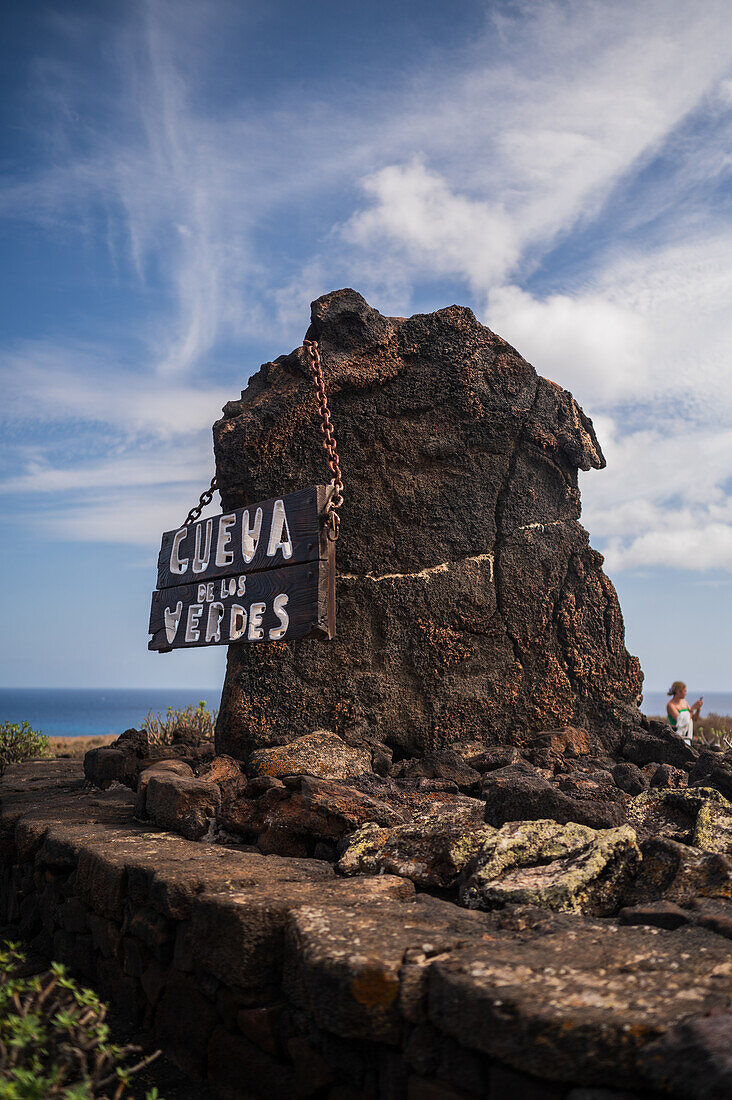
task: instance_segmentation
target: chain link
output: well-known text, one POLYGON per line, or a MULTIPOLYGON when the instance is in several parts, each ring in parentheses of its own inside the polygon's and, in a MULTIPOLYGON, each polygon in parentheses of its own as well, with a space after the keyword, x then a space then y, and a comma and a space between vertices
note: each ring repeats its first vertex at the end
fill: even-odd
MULTIPOLYGON (((343 504, 343 483, 336 440, 326 394, 321 362, 317 341, 305 340, 304 345, 307 355, 310 372, 316 389, 321 423, 321 431, 324 437, 323 443, 327 458, 327 462, 333 476, 331 483, 334 491, 327 505, 326 511, 328 528, 327 535, 332 542, 339 538, 340 518, 337 511, 343 504)), ((200 495, 198 504, 189 511, 183 526, 187 527, 197 521, 205 507, 212 502, 214 492, 219 488, 215 474, 208 489, 200 495)))
POLYGON ((328 538, 332 541, 337 541, 339 534, 340 518, 337 512, 344 502, 342 476, 337 449, 337 445, 326 394, 321 362, 317 340, 305 340, 304 345, 307 355, 309 368, 317 392, 318 404, 321 421, 321 431, 324 437, 323 442, 327 457, 327 462, 333 476, 331 483, 334 492, 327 506, 328 538))
POLYGON ((209 488, 203 492, 200 496, 198 504, 190 510, 184 522, 184 527, 188 527, 199 518, 204 508, 212 501, 214 492, 218 489, 216 475, 211 480, 209 488))

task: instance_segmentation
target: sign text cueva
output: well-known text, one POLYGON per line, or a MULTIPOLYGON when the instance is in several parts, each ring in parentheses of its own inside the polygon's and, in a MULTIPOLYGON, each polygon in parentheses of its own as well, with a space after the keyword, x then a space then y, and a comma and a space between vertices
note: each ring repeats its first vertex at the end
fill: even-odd
POLYGON ((148 648, 160 651, 198 646, 293 639, 313 635, 329 638, 335 635, 334 543, 326 537, 327 508, 333 491, 331 487, 314 486, 304 490, 210 517, 163 535, 158 564, 158 589, 153 593, 149 628, 152 638, 148 648))

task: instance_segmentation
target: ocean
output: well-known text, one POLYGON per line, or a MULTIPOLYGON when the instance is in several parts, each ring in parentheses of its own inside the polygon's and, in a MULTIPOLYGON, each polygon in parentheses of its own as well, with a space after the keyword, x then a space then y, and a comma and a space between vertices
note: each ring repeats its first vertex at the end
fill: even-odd
MULTIPOLYGON (((0 688, 0 721, 20 722, 26 720, 36 729, 50 737, 116 735, 128 728, 137 728, 150 709, 164 714, 169 706, 178 708, 204 700, 210 709, 218 709, 221 688, 215 689, 18 689, 0 688)), ((694 701, 700 693, 704 695, 703 714, 732 715, 732 692, 689 692, 689 700, 694 701)), ((660 692, 646 692, 642 710, 649 715, 664 715, 668 696, 660 692)))
POLYGON ((151 710, 165 714, 169 706, 179 708, 205 700, 209 709, 219 709, 220 689, 23 689, 0 688, 0 721, 19 722, 28 721, 33 728, 50 737, 118 735, 128 728, 138 728, 141 721, 151 710))
MULTIPOLYGON (((702 719, 705 715, 714 714, 722 716, 732 716, 732 692, 711 691, 707 692, 697 689, 689 688, 687 696, 690 704, 696 701, 699 697, 703 695, 702 719)), ((644 693, 641 709, 644 713, 649 716, 666 714, 666 706, 669 698, 666 692, 655 692, 649 691, 644 693)))

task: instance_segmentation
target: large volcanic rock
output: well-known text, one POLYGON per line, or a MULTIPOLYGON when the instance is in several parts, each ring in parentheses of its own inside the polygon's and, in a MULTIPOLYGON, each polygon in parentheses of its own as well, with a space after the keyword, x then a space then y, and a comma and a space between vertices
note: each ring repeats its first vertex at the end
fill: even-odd
MULTIPOLYGON (((591 423, 567 391, 540 376, 508 343, 478 323, 470 309, 456 306, 406 319, 383 317, 352 290, 340 290, 314 302, 309 337, 318 339, 346 485, 338 557, 338 633, 335 640, 231 646, 217 732, 217 750, 244 759, 255 749, 324 728, 343 736, 385 742, 404 755, 419 755, 459 741, 523 742, 532 732, 571 725, 588 728, 594 745, 615 748, 623 730, 638 723, 635 701, 643 682, 638 661, 627 653, 618 598, 581 526, 577 470, 601 469, 605 463, 591 423)), ((217 475, 225 510, 327 481, 315 396, 302 347, 260 368, 238 401, 228 403, 214 429, 217 475)))

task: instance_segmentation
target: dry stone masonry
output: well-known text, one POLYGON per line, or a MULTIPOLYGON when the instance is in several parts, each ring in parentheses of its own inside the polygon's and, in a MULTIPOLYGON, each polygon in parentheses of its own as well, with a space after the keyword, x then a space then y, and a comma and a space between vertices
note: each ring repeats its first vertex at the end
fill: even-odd
MULTIPOLYGON (((480 824, 475 799, 453 794, 451 809, 433 800, 433 827, 440 849, 402 826, 354 832, 338 869, 328 860, 268 855, 219 835, 196 843, 140 819, 139 796, 118 782, 103 790, 87 785, 76 762, 46 761, 9 767, 0 784, 0 923, 42 955, 62 961, 160 1044, 185 1072, 221 1100, 516 1100, 662 1100, 726 1100, 732 1087, 732 1015, 729 890, 717 876, 715 898, 663 900, 669 864, 651 860, 656 900, 622 909, 618 919, 599 916, 617 909, 637 870, 640 855, 629 827, 602 832, 544 821, 493 827, 480 824), (490 910, 462 908, 438 894, 414 890, 425 861, 444 887, 462 871, 466 901, 490 910)), ((730 814, 730 805, 701 789, 690 793, 690 807, 669 812, 698 841, 699 818, 708 803, 730 814)), ((198 767, 196 781, 224 799, 233 764, 223 760, 198 767)), ((155 762, 146 788, 147 803, 166 772, 155 762)), ((188 780, 177 759, 166 777, 170 787, 188 780)), ((706 853, 668 838, 693 863, 706 853)), ((249 781, 276 792, 281 781, 260 775, 249 781)), ((401 792, 429 803, 430 786, 401 792)))
MULTIPOLYGON (((623 728, 638 722, 635 704, 642 682, 638 661, 627 654, 618 599, 581 525, 577 470, 601 469, 605 463, 591 423, 567 391, 540 376, 508 343, 478 323, 469 309, 455 306, 407 319, 384 317, 353 290, 340 290, 314 302, 308 337, 318 339, 346 485, 338 549, 338 637, 330 642, 308 639, 289 643, 231 647, 217 734, 217 750, 245 760, 251 752, 325 727, 350 740, 360 737, 384 743, 399 755, 417 757, 459 742, 513 742, 530 732, 571 725, 588 729, 595 745, 617 746, 623 728)), ((217 477, 226 511, 323 481, 325 468, 315 402, 303 347, 261 367, 239 399, 228 404, 214 429, 217 477)))

